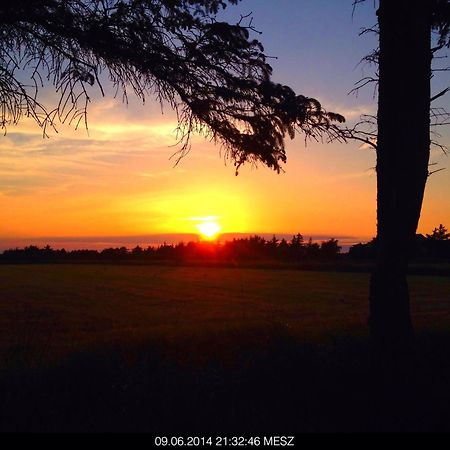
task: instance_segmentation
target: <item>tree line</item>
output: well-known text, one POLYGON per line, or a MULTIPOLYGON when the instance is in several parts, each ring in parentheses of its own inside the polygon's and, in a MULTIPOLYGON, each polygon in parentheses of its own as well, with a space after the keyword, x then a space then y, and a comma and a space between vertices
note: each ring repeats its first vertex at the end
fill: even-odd
MULTIPOLYGON (((35 245, 5 250, 0 256, 0 262, 39 262, 126 261, 134 260, 151 261, 174 261, 178 262, 201 261, 245 262, 264 261, 277 261, 287 263, 292 263, 308 261, 335 261, 344 259, 358 261, 373 261, 376 257, 378 241, 376 237, 366 243, 359 243, 350 247, 347 255, 341 253, 342 248, 337 239, 332 238, 319 243, 313 242, 311 237, 306 241, 301 233, 297 233, 291 240, 279 239, 274 235, 270 240, 258 235, 242 238, 237 238, 222 243, 217 241, 181 242, 177 244, 170 244, 164 243, 158 246, 148 246, 144 248, 138 245, 130 249, 124 246, 112 248, 106 248, 102 250, 78 249, 68 251, 64 249, 53 249, 49 244, 41 248, 35 245)), ((450 234, 445 226, 441 224, 430 234, 417 234, 415 240, 410 257, 415 260, 426 261, 450 261, 450 234)))
POLYGON ((263 261, 297 262, 312 260, 332 261, 338 258, 342 249, 337 239, 331 239, 317 243, 310 238, 306 241, 299 232, 290 240, 278 239, 275 235, 269 240, 257 235, 244 238, 238 238, 222 243, 217 241, 211 242, 204 241, 173 244, 165 244, 144 248, 139 245, 131 249, 125 247, 109 248, 100 251, 94 250, 76 250, 54 249, 49 245, 42 248, 32 245, 26 247, 6 250, 0 256, 0 261, 7 262, 45 262, 90 261, 127 261, 131 260, 154 261, 207 261, 240 262, 263 261))
MULTIPOLYGON (((357 260, 371 261, 376 258, 377 246, 377 237, 366 243, 359 243, 350 247, 347 255, 341 253, 342 248, 337 239, 332 238, 319 243, 313 242, 311 237, 306 241, 302 234, 298 233, 290 240, 278 239, 275 235, 270 239, 255 235, 244 238, 236 238, 230 241, 222 242, 215 241, 211 242, 206 241, 171 244, 164 243, 158 246, 148 246, 144 248, 138 245, 130 249, 124 246, 112 248, 106 248, 102 250, 78 249, 68 251, 64 249, 53 249, 49 244, 41 248, 35 245, 5 250, 0 256, 0 262, 37 262, 128 261, 133 260, 156 261, 217 261, 232 262, 275 261, 290 263, 309 261, 335 261, 340 260, 347 256, 348 260, 357 260)), ((426 261, 450 261, 450 234, 445 226, 441 224, 430 234, 417 234, 415 240, 410 257, 415 260, 426 261)))
MULTIPOLYGON (((435 228, 431 234, 416 234, 414 242, 410 250, 410 257, 412 260, 429 261, 450 261, 450 234, 445 226, 441 224, 435 228)), ((378 247, 378 238, 373 238, 369 243, 360 243, 352 246, 349 250, 349 258, 357 260, 375 260, 378 247)), ((395 252, 395 245, 393 249, 395 252)))

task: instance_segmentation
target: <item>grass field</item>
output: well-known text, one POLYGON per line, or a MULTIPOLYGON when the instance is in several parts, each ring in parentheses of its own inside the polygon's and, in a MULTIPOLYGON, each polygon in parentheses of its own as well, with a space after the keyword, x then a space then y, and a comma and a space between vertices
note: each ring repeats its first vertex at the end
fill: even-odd
POLYGON ((450 430, 450 369, 446 354, 450 346, 446 333, 450 328, 450 278, 416 276, 410 278, 413 318, 420 337, 418 364, 408 382, 395 390, 400 398, 383 414, 383 404, 370 370, 366 338, 368 279, 367 274, 195 267, 92 265, 0 265, 0 347, 2 404, 0 430, 182 430, 249 431, 285 428, 291 431, 409 429, 450 430))

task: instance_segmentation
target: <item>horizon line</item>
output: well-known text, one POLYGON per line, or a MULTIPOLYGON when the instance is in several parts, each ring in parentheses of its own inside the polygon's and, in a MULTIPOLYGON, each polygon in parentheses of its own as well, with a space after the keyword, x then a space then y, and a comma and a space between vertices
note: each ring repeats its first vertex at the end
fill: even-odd
MULTIPOLYGON (((102 235, 92 236, 45 236, 23 237, 0 237, 0 253, 1 251, 33 245, 49 245, 55 249, 90 249, 95 250, 116 247, 126 247, 130 245, 138 246, 158 246, 164 244, 173 244, 184 243, 201 240, 200 235, 195 233, 153 233, 149 234, 103 236, 102 235)), ((305 241, 310 239, 314 242, 322 241, 332 239, 338 239, 343 248, 347 248, 357 243, 369 241, 372 237, 320 233, 314 234, 308 234, 300 233, 305 239, 305 241)), ((231 232, 227 233, 220 233, 216 240, 221 243, 234 238, 244 238, 254 236, 259 236, 266 239, 270 239, 274 236, 280 239, 290 240, 299 233, 269 233, 247 232, 231 232)))

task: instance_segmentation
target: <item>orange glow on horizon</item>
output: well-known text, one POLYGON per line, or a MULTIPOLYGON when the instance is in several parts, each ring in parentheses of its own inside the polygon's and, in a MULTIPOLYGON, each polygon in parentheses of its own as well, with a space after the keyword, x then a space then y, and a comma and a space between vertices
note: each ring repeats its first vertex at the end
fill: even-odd
MULTIPOLYGON (((237 178, 230 163, 225 164, 213 143, 194 137, 191 153, 176 166, 170 158, 176 150, 173 137, 174 117, 166 117, 155 122, 149 114, 141 119, 140 112, 99 104, 93 109, 91 135, 69 129, 43 140, 40 130, 26 121, 0 140, 0 182, 1 220, 0 239, 9 239, 13 247, 15 237, 30 245, 34 238, 108 236, 133 236, 182 234, 201 235, 202 240, 214 240, 219 234, 246 233, 295 234, 299 232, 305 236, 320 235, 326 238, 344 236, 357 240, 368 240, 376 234, 376 180, 373 154, 358 152, 357 145, 311 143, 306 152, 301 141, 288 142, 287 148, 289 159, 284 172, 279 175, 261 166, 260 171, 245 165, 237 178)), ((450 223, 450 212, 444 206, 450 194, 450 186, 440 173, 428 182, 418 233, 429 233, 441 223, 448 227, 450 223)))

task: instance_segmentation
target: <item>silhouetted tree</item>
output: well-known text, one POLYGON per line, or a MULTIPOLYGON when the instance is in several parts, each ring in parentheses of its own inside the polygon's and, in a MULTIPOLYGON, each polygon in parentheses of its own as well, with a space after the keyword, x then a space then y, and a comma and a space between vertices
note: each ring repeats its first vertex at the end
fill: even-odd
POLYGON ((297 235, 293 236, 293 237, 290 244, 291 256, 293 260, 300 259, 304 257, 305 253, 304 240, 303 236, 299 233, 297 235))
POLYGON ((332 238, 331 240, 321 242, 320 246, 321 254, 322 258, 327 259, 335 259, 339 254, 341 250, 341 246, 338 245, 338 240, 332 238))
POLYGON ((314 138, 323 133, 332 135, 337 131, 331 122, 344 120, 342 116, 324 111, 317 100, 296 94, 288 87, 270 81, 272 69, 267 62, 262 45, 250 36, 253 28, 249 19, 244 17, 236 24, 221 23, 216 17, 219 10, 240 0, 17 0, 13 2, 0 2, 0 123, 2 128, 18 122, 24 115, 32 117, 45 130, 60 121, 79 123, 85 121, 91 86, 96 86, 103 95, 102 73, 106 74, 125 99, 129 90, 144 102, 149 95, 155 94, 160 101, 167 101, 178 113, 181 148, 180 158, 188 149, 191 132, 202 132, 222 144, 238 169, 244 162, 261 162, 278 171, 286 158, 284 144, 285 135, 293 136, 296 128, 314 138), (61 98, 52 110, 40 103, 38 94, 44 79, 52 84, 61 98), (23 81, 26 75, 31 76, 32 88, 23 81))
POLYGON ((277 236, 273 235, 272 239, 266 243, 266 247, 268 252, 268 256, 271 258, 275 259, 277 251, 279 240, 275 237, 277 236))
MULTIPOLYGON (((365 80, 362 84, 372 81, 378 82, 378 95, 377 132, 367 131, 355 128, 346 136, 361 140, 375 148, 377 156, 377 230, 376 261, 370 284, 370 310, 369 319, 370 333, 376 348, 396 352, 410 346, 414 336, 410 313, 408 286, 406 276, 409 256, 413 250, 424 194, 425 185, 429 174, 430 138, 430 115, 442 125, 448 121, 448 113, 430 110, 431 102, 447 94, 448 88, 431 97, 430 81, 432 74, 432 57, 439 51, 449 46, 450 0, 380 0, 377 12, 378 20, 379 48, 365 59, 378 64, 378 78, 373 80, 365 80), (432 31, 437 31, 436 45, 432 47, 432 31)), ((366 0, 355 0, 355 5, 366 0)))
POLYGON ((448 231, 446 227, 441 224, 440 223, 439 227, 434 229, 431 235, 429 234, 426 235, 428 239, 439 241, 448 240, 450 239, 450 233, 448 233, 448 231))
POLYGON ((375 343, 383 348, 402 348, 410 343, 413 335, 410 313, 408 288, 406 276, 409 252, 413 246, 421 210, 425 186, 429 174, 428 169, 430 150, 430 89, 432 50, 431 45, 432 28, 436 27, 441 33, 439 46, 449 45, 447 39, 450 21, 450 5, 449 1, 417 0, 381 0, 378 11, 379 33, 379 91, 378 98, 377 177, 378 194, 377 201, 377 252, 376 265, 372 275, 370 293, 370 330, 375 343))
POLYGON ((140 257, 142 256, 144 252, 142 248, 138 245, 132 249, 131 254, 135 257, 140 257))
POLYGON ((435 228, 431 234, 427 234, 424 240, 424 246, 428 255, 435 259, 440 259, 438 260, 446 259, 448 260, 450 256, 450 234, 445 226, 441 225, 437 228, 435 228))
POLYGON ((352 259, 363 259, 370 260, 375 258, 376 250, 376 238, 372 239, 372 240, 365 244, 361 243, 356 244, 350 247, 349 252, 349 257, 352 259))
POLYGON ((310 238, 305 246, 305 253, 307 258, 312 259, 316 259, 320 254, 320 245, 317 243, 313 243, 312 238, 310 238))
POLYGON ((279 243, 278 245, 277 254, 278 258, 283 261, 289 259, 290 250, 289 243, 285 240, 287 239, 282 238, 279 243))

